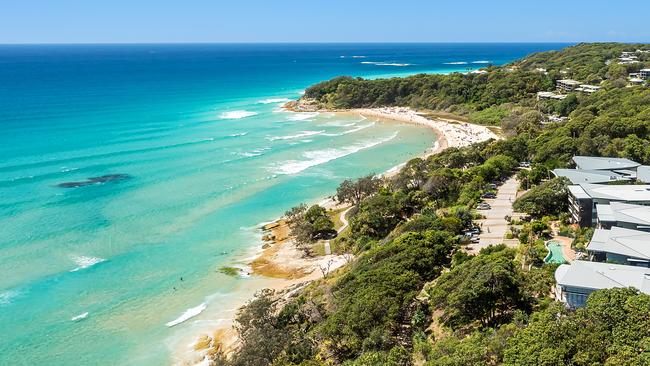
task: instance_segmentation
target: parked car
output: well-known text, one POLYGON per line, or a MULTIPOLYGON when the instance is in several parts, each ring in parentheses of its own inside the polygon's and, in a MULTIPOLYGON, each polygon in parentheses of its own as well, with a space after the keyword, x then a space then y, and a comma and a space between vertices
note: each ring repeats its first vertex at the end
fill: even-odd
POLYGON ((531 163, 526 161, 522 162, 520 162, 519 166, 523 168, 529 168, 531 167, 531 163))
POLYGON ((470 242, 473 243, 479 243, 480 239, 478 236, 474 236, 470 238, 470 242))
POLYGON ((498 186, 494 183, 490 183, 486 185, 486 188, 489 189, 496 189, 497 187, 498 186))
POLYGON ((477 205, 476 209, 479 210, 487 210, 491 208, 491 206, 489 204, 485 203, 481 203, 477 205))
POLYGON ((497 198, 496 194, 492 192, 487 192, 482 195, 481 198, 486 199, 493 199, 497 198))

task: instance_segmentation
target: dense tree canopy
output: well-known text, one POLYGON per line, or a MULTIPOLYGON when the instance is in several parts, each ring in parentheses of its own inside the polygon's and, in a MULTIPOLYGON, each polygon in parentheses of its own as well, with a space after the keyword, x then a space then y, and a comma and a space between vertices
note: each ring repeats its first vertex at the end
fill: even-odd
POLYGON ((548 215, 557 215, 568 210, 568 193, 567 186, 570 182, 565 178, 559 177, 552 179, 532 188, 526 193, 515 201, 513 208, 520 212, 525 212, 537 217, 548 215))
MULTIPOLYGON (((447 149, 441 153, 408 161, 398 174, 381 184, 371 177, 345 181, 337 192, 337 199, 357 206, 350 213, 350 228, 344 239, 356 257, 347 267, 286 297, 265 293, 238 314, 237 324, 243 341, 227 364, 238 365, 364 366, 385 365, 650 365, 650 297, 629 288, 595 291, 581 310, 569 310, 549 297, 556 265, 544 264, 544 236, 549 230, 549 216, 567 216, 567 180, 549 176, 553 168, 570 166, 573 155, 622 156, 650 165, 650 88, 641 86, 626 87, 626 74, 650 63, 650 53, 639 53, 640 64, 623 65, 614 61, 622 51, 650 50, 650 45, 608 44, 580 44, 563 50, 534 54, 504 67, 490 67, 487 74, 418 75, 405 78, 370 80, 341 77, 320 83, 306 90, 305 97, 326 108, 405 106, 456 113, 473 122, 501 126, 504 139, 447 149), (527 192, 515 202, 515 209, 531 214, 536 220, 518 226, 514 235, 522 243, 516 250, 492 245, 474 256, 459 250, 462 236, 472 226, 473 210, 481 195, 516 173, 527 192), (585 82, 602 84, 603 89, 590 95, 573 93, 560 102, 537 102, 535 92, 553 89, 558 78, 573 78, 585 82), (569 116, 565 122, 541 124, 547 114, 569 116), (531 170, 516 170, 521 161, 532 161, 531 170)), ((331 228, 323 208, 302 206, 287 212, 288 221, 304 225, 305 233, 325 232, 331 228)), ((577 231, 575 240, 583 245, 590 233, 577 231)), ((309 233, 307 240, 318 237, 309 233)))

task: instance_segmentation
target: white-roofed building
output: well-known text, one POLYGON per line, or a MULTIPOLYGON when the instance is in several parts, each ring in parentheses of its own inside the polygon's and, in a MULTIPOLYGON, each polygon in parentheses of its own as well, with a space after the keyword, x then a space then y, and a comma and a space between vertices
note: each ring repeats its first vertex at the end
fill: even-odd
POLYGON ((578 156, 574 156, 573 159, 578 169, 587 170, 623 170, 627 169, 629 170, 633 169, 635 170, 640 164, 631 160, 626 158, 606 157, 578 156))
POLYGON ((646 294, 650 294, 650 268, 629 266, 606 263, 582 261, 576 260, 569 264, 560 265, 555 272, 555 278, 556 282, 555 295, 557 299, 563 302, 572 308, 581 307, 585 305, 588 296, 593 292, 601 289, 622 288, 633 287, 646 294))
POLYGON ((616 263, 625 265, 645 267, 650 267, 650 233, 646 232, 618 227, 613 227, 610 229, 596 229, 590 242, 587 247, 591 259, 600 262, 616 263))
POLYGON ((618 227, 641 231, 650 232, 650 206, 646 206, 617 202, 611 202, 607 205, 603 204, 597 204, 596 208, 597 214, 597 228, 605 229, 609 229, 613 227, 618 227))
POLYGON ((556 81, 556 85, 558 89, 569 92, 574 90, 579 87, 581 83, 579 81, 568 79, 561 79, 556 81))
POLYGON ((599 91, 602 88, 599 86, 584 84, 582 84, 577 88, 574 90, 582 92, 589 94, 599 91))
POLYGON ((543 91, 537 93, 537 100, 549 99, 558 100, 562 100, 564 99, 568 96, 564 94, 557 94, 553 92, 543 91))
POLYGON ((622 202, 650 206, 650 185, 607 185, 584 183, 576 185, 572 185, 568 187, 569 195, 569 208, 573 221, 583 226, 596 226, 597 220, 597 215, 596 208, 598 204, 609 204, 612 202, 622 202))
POLYGON ((606 170, 593 170, 571 169, 553 169, 553 174, 558 177, 567 177, 573 184, 588 183, 596 183, 594 184, 617 182, 630 180, 630 178, 614 172, 606 170))
POLYGON ((645 183, 650 183, 650 166, 643 165, 638 167, 637 168, 636 173, 636 177, 637 181, 645 183))
POLYGON ((650 69, 646 68, 647 69, 641 69, 638 74, 639 74, 639 78, 643 79, 647 79, 650 78, 650 69))

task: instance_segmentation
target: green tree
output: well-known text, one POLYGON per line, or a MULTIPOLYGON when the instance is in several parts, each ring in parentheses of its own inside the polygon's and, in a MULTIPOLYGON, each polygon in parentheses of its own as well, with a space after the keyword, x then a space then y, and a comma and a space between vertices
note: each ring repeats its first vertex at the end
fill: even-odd
POLYGON ((376 193, 381 185, 381 179, 372 174, 359 178, 355 181, 347 179, 342 182, 337 189, 336 196, 337 201, 341 203, 349 203, 358 206, 362 199, 376 193))
POLYGON ((515 264, 512 259, 512 254, 507 251, 500 251, 495 253, 479 255, 453 268, 439 278, 429 292, 431 306, 435 309, 442 310, 443 314, 441 318, 444 324, 455 329, 477 322, 483 327, 493 326, 507 321, 516 309, 526 305, 526 300, 520 289, 521 279, 515 264))
POLYGON ((550 215, 557 215, 568 209, 568 193, 567 186, 569 182, 566 178, 555 178, 534 187, 514 202, 513 207, 516 211, 527 213, 536 217, 540 217, 550 215))

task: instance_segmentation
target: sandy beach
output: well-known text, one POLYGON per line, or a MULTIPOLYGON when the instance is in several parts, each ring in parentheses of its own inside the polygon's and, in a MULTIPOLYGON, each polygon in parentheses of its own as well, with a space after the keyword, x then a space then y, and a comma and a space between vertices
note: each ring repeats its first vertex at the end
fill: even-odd
MULTIPOLYGON (((267 287, 288 298, 299 289, 348 263, 352 257, 332 254, 314 257, 307 256, 295 246, 290 236, 290 230, 283 218, 264 225, 260 254, 249 263, 253 275, 274 280, 267 287)), ((422 154, 422 158, 440 152, 449 147, 462 147, 490 139, 499 139, 497 135, 486 127, 455 120, 442 118, 430 119, 419 112, 403 107, 386 107, 382 108, 360 109, 333 112, 335 113, 358 114, 367 117, 396 122, 419 124, 433 129, 438 138, 434 146, 422 154)), ((192 361, 180 364, 210 365, 209 357, 217 352, 227 353, 237 347, 237 335, 233 328, 235 313, 210 334, 201 334, 193 345, 195 352, 192 361)), ((319 201, 320 205, 333 210, 343 208, 330 198, 319 201)), ((389 177, 399 172, 400 165, 381 175, 389 177)), ((296 108, 290 107, 289 110, 296 112, 296 108)))
POLYGON ((486 126, 477 125, 457 120, 442 118, 430 119, 424 116, 425 114, 406 107, 385 107, 381 108, 353 109, 348 112, 357 113, 366 117, 372 117, 426 126, 434 130, 438 138, 438 146, 426 153, 426 156, 440 152, 449 147, 462 147, 491 139, 499 139, 499 137, 486 126))

